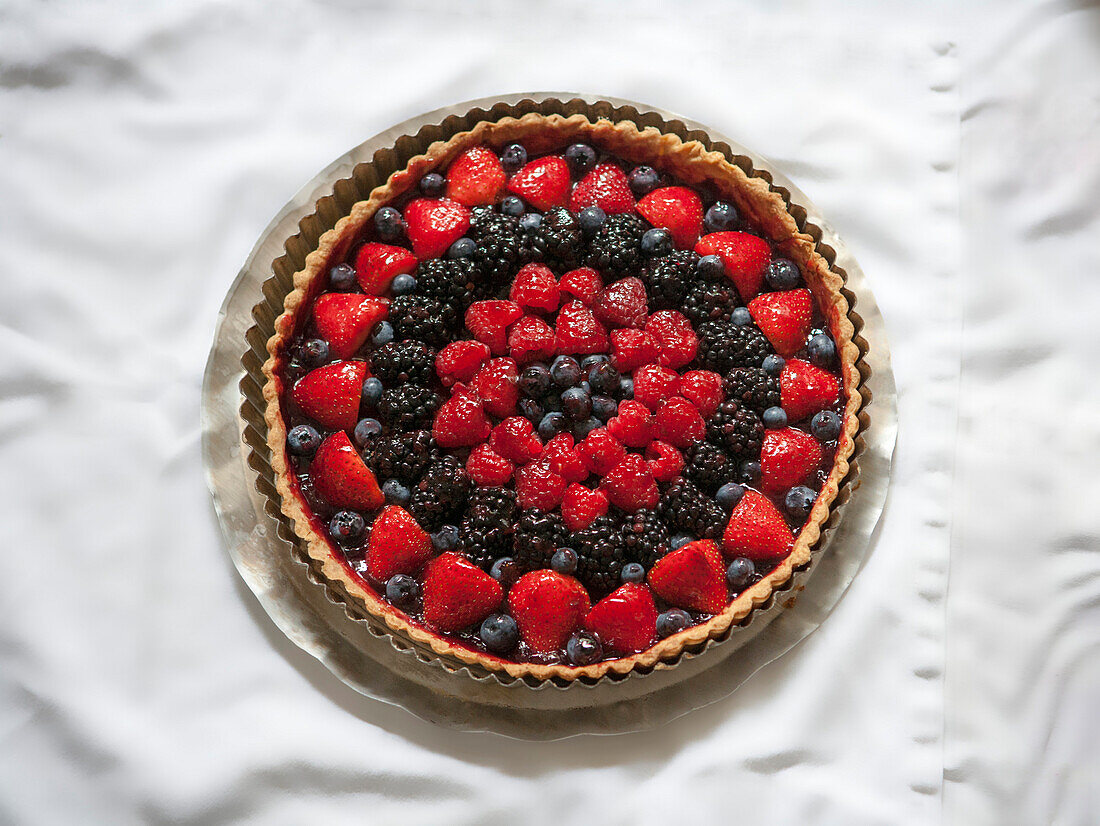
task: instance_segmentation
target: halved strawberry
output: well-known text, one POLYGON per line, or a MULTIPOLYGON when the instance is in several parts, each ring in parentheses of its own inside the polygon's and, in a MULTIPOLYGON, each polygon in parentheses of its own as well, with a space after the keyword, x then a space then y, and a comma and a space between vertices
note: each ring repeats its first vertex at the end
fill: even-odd
POLYGON ((833 405, 839 397, 839 385, 836 376, 829 372, 800 359, 789 359, 779 377, 781 397, 781 404, 791 422, 799 421, 833 405))
POLYGON ((761 454, 761 486, 765 493, 778 494, 804 482, 820 466, 823 455, 820 443, 811 435, 792 427, 766 431, 761 454))
POLYGON ((617 415, 608 420, 607 425, 608 432, 619 441, 626 446, 638 449, 647 447, 656 437, 656 423, 652 412, 643 404, 635 400, 622 400, 618 406, 617 415))
POLYGON ((584 626, 596 634, 607 648, 619 654, 633 654, 648 648, 656 640, 656 625, 657 611, 650 589, 643 584, 626 583, 598 602, 585 617, 584 626))
POLYGON ((749 233, 734 231, 705 234, 695 246, 695 250, 700 256, 716 255, 723 261, 726 276, 734 283, 743 301, 747 302, 758 294, 762 285, 765 271, 771 259, 771 251, 767 241, 749 233))
POLYGON ((486 300, 472 303, 465 313, 464 322, 467 329, 471 332, 475 339, 489 346, 493 355, 503 355, 508 351, 507 336, 508 328, 523 316, 523 310, 512 301, 494 300, 486 300))
POLYGON ((357 421, 363 383, 368 374, 367 365, 360 361, 343 361, 326 365, 309 372, 297 381, 291 392, 292 397, 304 414, 328 429, 345 430, 353 428, 357 421))
POLYGON ((384 497, 374 476, 355 449, 345 431, 337 431, 326 438, 317 449, 309 471, 314 490, 336 509, 347 508, 365 511, 375 511, 383 505, 384 497))
POLYGON ((622 328, 611 331, 610 337, 612 352, 612 358, 614 365, 619 372, 626 373, 648 363, 656 363, 660 360, 661 349, 658 341, 652 334, 632 328, 622 328))
POLYGON ((521 416, 510 416, 498 424, 493 430, 489 440, 489 446, 499 455, 517 464, 525 464, 540 456, 543 448, 542 442, 537 434, 531 421, 521 416))
POLYGON ((507 602, 509 612, 516 621, 521 637, 529 647, 538 652, 552 652, 561 649, 590 609, 589 597, 583 585, 577 579, 549 570, 535 570, 521 577, 511 588, 507 602))
POLYGON ((718 545, 712 540, 698 540, 687 544, 661 558, 649 572, 647 580, 654 593, 670 604, 685 609, 712 614, 720 612, 729 601, 725 567, 718 545))
POLYGON ((470 382, 490 356, 490 348, 484 343, 474 340, 460 340, 449 343, 437 354, 434 364, 436 372, 445 387, 450 387, 456 382, 470 382))
POLYGON ((544 445, 541 458, 548 462, 549 469, 559 475, 568 483, 580 482, 587 478, 589 471, 581 457, 574 447, 574 439, 571 433, 566 432, 554 436, 544 445))
POLYGON ((366 342, 374 325, 388 316, 389 299, 348 293, 327 293, 318 297, 314 303, 313 316, 319 335, 328 342, 331 354, 338 359, 349 359, 366 342))
POLYGON ((680 396, 674 396, 663 403, 656 412, 656 430, 658 438, 682 449, 702 440, 706 437, 706 425, 701 415, 692 403, 680 396))
POLYGON ((542 319, 535 316, 525 316, 513 324, 508 333, 508 348, 510 356, 519 364, 525 364, 532 361, 546 360, 552 357, 556 350, 556 339, 554 331, 542 319))
POLYGON ((783 516, 772 502, 762 494, 751 489, 747 489, 733 510, 722 539, 722 550, 726 557, 744 556, 754 560, 770 560, 786 555, 793 543, 794 537, 783 516))
POLYGON ((564 206, 567 202, 572 181, 568 163, 560 156, 547 156, 529 162, 510 179, 507 185, 508 190, 520 196, 537 209, 544 212, 555 206, 564 206))
POLYGON ((490 359, 480 370, 474 378, 470 387, 482 400, 484 409, 492 415, 503 418, 509 416, 514 412, 519 398, 518 379, 518 366, 513 359, 506 357, 490 359))
POLYGON ((561 513, 565 527, 570 531, 577 531, 587 527, 598 517, 606 515, 609 508, 609 500, 607 495, 602 489, 591 489, 577 483, 572 483, 566 488, 561 505, 561 513))
POLYGON ((406 248, 375 242, 368 242, 361 247, 356 258, 355 268, 358 281, 366 295, 382 295, 388 291, 393 280, 397 275, 412 273, 416 268, 418 262, 416 257, 406 248))
POLYGON ((486 442, 474 447, 466 463, 466 470, 472 480, 479 486, 487 487, 504 485, 512 478, 514 471, 514 464, 496 453, 486 442))
POLYGON ((777 353, 786 358, 793 356, 805 345, 812 322, 813 301, 809 290, 803 288, 789 291, 764 294, 750 301, 747 306, 754 321, 769 340, 777 353))
POLYGON ((656 411, 664 401, 675 395, 678 391, 681 378, 675 371, 655 364, 643 366, 635 370, 633 375, 634 387, 634 399, 642 403, 651 410, 656 411))
POLYGON ((543 512, 549 512, 561 503, 566 487, 565 480, 558 474, 550 470, 548 461, 539 460, 517 469, 515 473, 515 487, 518 501, 522 508, 534 507, 543 512))
POLYGON ((431 558, 434 552, 433 545, 430 537, 407 511, 395 504, 385 507, 372 525, 366 552, 367 571, 375 581, 384 582, 396 574, 412 574, 431 558))
POLYGON ((659 440, 655 440, 647 446, 645 451, 646 463, 657 482, 669 482, 679 476, 684 466, 684 461, 681 453, 669 443, 659 440))
POLYGON ((589 206, 597 206, 609 215, 627 213, 634 210, 635 200, 626 175, 620 167, 612 163, 597 164, 574 188, 570 200, 570 209, 575 213, 589 206))
POLYGON ((498 581, 457 553, 445 553, 429 562, 425 569, 422 587, 422 596, 425 621, 438 630, 446 632, 459 631, 482 620, 497 609, 503 600, 503 589, 498 581))
POLYGON ((622 327, 643 328, 646 322, 648 307, 644 283, 637 277, 627 277, 613 283, 598 293, 593 302, 593 311, 597 319, 611 328, 622 327))
POLYGON ((696 406, 702 416, 708 418, 713 415, 725 397, 723 379, 721 375, 707 370, 693 370, 682 374, 679 392, 696 406))
POLYGON ((680 313, 675 311, 659 311, 650 316, 645 326, 645 330, 657 339, 661 348, 660 364, 677 369, 690 363, 697 355, 699 343, 697 335, 690 321, 680 313))
POLYGON ((509 299, 523 308, 553 312, 557 310, 560 302, 560 292, 558 282, 552 271, 544 265, 537 263, 530 263, 525 265, 516 273, 510 289, 509 299))
POLYGON ((630 512, 655 508, 660 497, 658 486, 648 466, 640 454, 629 453, 600 481, 601 488, 606 492, 611 503, 617 507, 630 512))
POLYGON ((447 171, 446 197, 466 206, 473 206, 493 204, 505 186, 507 178, 498 156, 486 146, 476 146, 467 150, 452 162, 447 171))
POLYGON ((603 325, 596 318, 591 310, 579 301, 571 301, 562 308, 557 317, 556 326, 556 333, 558 352, 564 354, 589 354, 606 352, 608 348, 608 334, 603 325))
POLYGON ((444 448, 451 448, 476 445, 484 441, 489 437, 492 426, 483 409, 483 403, 474 391, 461 385, 456 385, 453 394, 440 408, 433 423, 432 434, 438 444, 444 448))
POLYGON ((626 456, 626 451, 623 445, 608 432, 606 428, 595 428, 574 448, 591 473, 602 476, 611 471, 626 456))
POLYGON ((693 190, 680 186, 672 186, 655 189, 638 201, 637 211, 655 227, 663 227, 670 231, 674 244, 680 249, 689 249, 699 240, 703 218, 703 207, 700 198, 693 190))
POLYGON ((427 198, 417 198, 405 206, 404 217, 407 227, 407 234, 417 257, 422 259, 438 258, 446 252, 452 243, 464 235, 470 225, 470 211, 466 206, 446 198, 431 199, 427 198))
POLYGON ((602 278, 596 270, 586 267, 582 267, 565 273, 559 281, 559 287, 563 297, 567 300, 571 298, 580 301, 587 306, 591 305, 595 297, 603 287, 602 278))

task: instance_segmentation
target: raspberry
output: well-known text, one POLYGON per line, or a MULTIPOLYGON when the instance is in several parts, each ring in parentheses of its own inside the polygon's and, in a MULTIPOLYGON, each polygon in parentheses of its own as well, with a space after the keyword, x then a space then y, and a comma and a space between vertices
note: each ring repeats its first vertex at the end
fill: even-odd
POLYGON ((606 428, 595 428, 576 447, 577 452, 591 473, 602 476, 608 473, 622 460, 626 453, 625 449, 621 443, 611 435, 606 428))
POLYGON ((696 483, 701 490, 712 495, 723 485, 736 480, 739 464, 722 449, 708 442, 700 442, 688 447, 685 454, 686 464, 682 474, 696 483))
POLYGON ((685 533, 697 539, 705 538, 716 539, 721 537, 727 521, 725 512, 714 500, 707 496, 688 480, 680 478, 673 481, 660 500, 657 510, 660 517, 672 531, 685 533))
POLYGON ((725 398, 723 391, 723 379, 716 373, 700 370, 694 370, 686 373, 682 376, 679 390, 680 394, 693 403, 705 419, 712 416, 718 406, 725 398))
POLYGON ((466 311, 464 321, 466 327, 472 334, 475 339, 488 345, 494 355, 504 355, 507 351, 507 329, 522 317, 523 311, 515 302, 498 300, 487 300, 473 303, 466 311))
POLYGON ((441 447, 450 448, 478 445, 489 437, 492 426, 484 411, 481 399, 471 390, 457 384, 451 397, 441 406, 432 426, 432 435, 441 447))
POLYGON ((657 505, 660 495, 656 482, 642 456, 638 454, 628 454, 601 480, 601 486, 607 493, 611 503, 624 510, 632 512, 642 508, 651 509, 657 505))
POLYGON ((614 589, 620 584, 621 570, 626 560, 625 545, 619 522, 611 515, 599 516, 587 527, 572 533, 570 541, 578 556, 576 576, 594 597, 600 597, 614 589))
POLYGON ((724 383, 726 396, 743 408, 749 409, 759 414, 768 408, 781 405, 781 394, 779 377, 768 373, 758 367, 738 367, 730 371, 726 376, 724 383))
POLYGON ((651 308, 659 310, 669 310, 679 308, 696 278, 695 270, 700 256, 689 250, 679 250, 650 262, 643 271, 641 278, 645 284, 651 308))
POLYGON ((661 347, 661 364, 675 369, 690 363, 696 356, 699 346, 699 340, 695 330, 686 317, 674 311, 660 311, 652 315, 646 325, 645 330, 657 339, 661 347))
POLYGON ((503 357, 489 360, 478 372, 469 388, 475 392, 482 401, 485 410, 492 415, 503 418, 509 416, 514 412, 519 399, 518 378, 518 366, 512 358, 503 357))
POLYGON ((531 243, 538 256, 550 266, 559 272, 564 272, 575 268, 579 265, 584 254, 584 237, 576 217, 563 207, 554 207, 545 213, 538 227, 532 234, 531 243))
POLYGON ((625 400, 619 403, 617 415, 609 420, 607 424, 607 431, 616 439, 626 446, 634 448, 644 448, 652 442, 656 435, 656 423, 652 413, 647 407, 638 401, 630 400, 625 400))
POLYGON ((363 459, 379 480, 394 478, 406 484, 415 484, 434 457, 432 440, 430 432, 426 430, 411 430, 388 436, 381 436, 368 442, 363 451, 363 459))
POLYGON ((701 324, 698 330, 699 342, 698 359, 702 366, 719 373, 724 374, 737 367, 759 367, 766 356, 774 352, 765 335, 753 324, 740 326, 726 321, 711 321, 701 324))
POLYGON ((661 348, 656 338, 649 333, 639 330, 627 328, 613 330, 610 335, 613 365, 622 373, 629 372, 643 365, 658 362, 660 358, 661 348))
POLYGON ((490 448, 499 455, 517 464, 524 464, 538 457, 542 451, 542 443, 535 431, 533 424, 525 417, 513 416, 505 419, 493 429, 489 442, 490 448))
POLYGON ((473 448, 466 462, 466 470, 475 484, 483 486, 498 486, 506 484, 512 477, 514 472, 514 464, 493 451, 488 444, 482 443, 473 448))
POLYGON ((413 294, 408 294, 394 297, 390 306, 389 320, 393 327, 396 338, 420 340, 434 347, 442 347, 451 340, 457 321, 457 313, 455 307, 428 296, 413 294))
POLYGON ((765 433, 763 425, 759 417, 750 410, 742 408, 734 401, 727 401, 720 405, 707 424, 707 438, 714 444, 724 448, 734 457, 743 461, 759 458, 765 433))
POLYGON ((488 569, 496 559, 510 554, 512 549, 515 518, 517 510, 515 491, 499 487, 479 487, 470 494, 466 514, 461 523, 458 550, 467 556, 470 560, 484 569, 488 569))
POLYGON ((670 534, 667 526, 653 510, 642 510, 625 517, 622 527, 624 547, 627 557, 642 564, 647 570, 670 551, 670 534))
POLYGON ((589 526, 596 518, 606 515, 609 507, 609 501, 605 492, 599 489, 591 489, 577 483, 573 483, 568 486, 563 497, 561 505, 561 511, 564 524, 569 531, 576 531, 589 526))
POLYGON ((696 408, 688 400, 677 396, 665 401, 657 411, 656 420, 657 437, 679 448, 685 448, 695 442, 703 440, 706 435, 706 424, 696 408))
MULTIPOLYGON (((453 385, 456 381, 467 382, 474 378, 481 366, 490 357, 490 348, 484 343, 471 340, 460 340, 446 345, 435 357, 434 369, 445 387, 453 385)), ((372 355, 372 371, 378 376, 378 372, 374 367, 372 355)))
POLYGON ((567 300, 571 298, 579 301, 587 306, 591 305, 597 295, 603 287, 603 283, 599 273, 589 267, 582 267, 566 273, 560 278, 559 285, 563 298, 567 300))
POLYGON ((379 418, 393 430, 404 430, 425 428, 431 425, 434 417, 444 400, 430 389, 413 385, 404 385, 383 391, 378 407, 379 418))
POLYGON ((588 470, 580 455, 574 448, 574 439, 571 433, 561 433, 549 440, 544 446, 541 458, 547 461, 551 470, 564 478, 567 483, 582 482, 589 474, 588 470))
POLYGON ((648 311, 648 306, 644 284, 637 277, 627 277, 613 283, 596 295, 593 304, 595 317, 610 328, 623 327, 631 327, 640 328, 644 326, 648 311))
POLYGON ((654 411, 666 400, 678 392, 680 381, 680 377, 675 371, 655 365, 647 365, 637 369, 633 374, 634 386, 634 399, 654 411))
POLYGON ((406 384, 412 384, 426 386, 432 378, 436 352, 422 342, 414 340, 390 341, 380 346, 370 354, 370 369, 371 375, 380 379, 385 386, 390 387, 406 384))
POLYGON ((515 486, 520 504, 525 508, 534 507, 544 511, 551 511, 559 505, 563 497, 566 485, 565 480, 559 475, 551 471, 547 462, 537 461, 517 469, 515 473, 515 486))
POLYGON ((646 461, 654 478, 659 482, 668 482, 679 476, 684 466, 683 457, 677 449, 668 443, 660 440, 654 440, 646 449, 645 453, 646 461))
POLYGON ((552 271, 542 264, 530 263, 521 268, 514 278, 508 297, 522 308, 553 312, 558 309, 560 298, 560 290, 556 279, 552 271))
POLYGON ((424 530, 436 531, 444 524, 451 522, 462 512, 471 489, 471 481, 464 468, 457 458, 451 455, 444 455, 430 466, 412 492, 408 510, 424 530))
POLYGON ((554 331, 541 319, 534 316, 526 316, 515 322, 508 335, 508 348, 511 356, 519 364, 548 359, 554 355, 556 343, 554 331))
POLYGON ((647 228, 645 222, 639 216, 628 214, 610 215, 589 243, 585 261, 586 266, 593 268, 604 274, 613 278, 637 272, 642 261, 639 246, 641 237, 647 228))
POLYGON ((563 307, 557 317, 556 328, 557 350, 563 354, 590 354, 607 352, 609 341, 607 331, 589 308, 577 301, 571 301, 563 307))
POLYGON ((417 294, 437 299, 444 304, 465 309, 475 299, 482 290, 483 277, 473 260, 466 258, 451 259, 443 258, 423 261, 419 263, 416 274, 417 284, 417 294))

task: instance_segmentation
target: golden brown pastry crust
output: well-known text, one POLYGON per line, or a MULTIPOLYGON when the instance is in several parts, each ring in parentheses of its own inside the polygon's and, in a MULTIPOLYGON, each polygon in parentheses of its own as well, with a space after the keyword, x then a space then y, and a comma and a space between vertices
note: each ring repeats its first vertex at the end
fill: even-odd
POLYGON ((674 659, 686 648, 720 636, 790 579, 794 569, 807 563, 828 517, 839 486, 849 471, 862 399, 859 392, 858 351, 841 278, 816 251, 813 238, 801 231, 782 198, 763 178, 751 177, 720 153, 650 127, 640 129, 632 122, 591 121, 583 115, 531 115, 482 123, 447 140, 436 142, 376 189, 319 239, 317 249, 307 256, 304 269, 296 274, 268 345, 269 358, 264 365, 267 435, 282 508, 320 574, 393 630, 445 657, 522 678, 574 680, 628 672, 674 659), (534 155, 582 139, 626 160, 649 163, 690 185, 713 184, 785 254, 799 265, 837 344, 843 390, 847 400, 834 465, 789 555, 768 575, 737 596, 726 609, 709 620, 667 638, 638 654, 582 667, 511 662, 478 652, 414 624, 349 572, 326 537, 317 531, 288 468, 285 445, 286 428, 281 409, 281 368, 285 360, 284 347, 295 331, 298 315, 320 285, 329 267, 345 257, 354 239, 379 208, 412 189, 426 172, 442 168, 465 149, 482 143, 497 147, 520 140, 534 155))

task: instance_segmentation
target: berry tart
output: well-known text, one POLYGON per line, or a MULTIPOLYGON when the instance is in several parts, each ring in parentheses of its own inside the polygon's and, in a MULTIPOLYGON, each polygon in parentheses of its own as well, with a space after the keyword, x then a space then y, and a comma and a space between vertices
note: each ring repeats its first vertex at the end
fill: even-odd
POLYGON ((268 439, 281 505, 317 570, 363 611, 438 655, 518 677, 573 680, 649 667, 726 632, 806 564, 849 467, 860 402, 853 330, 841 284, 775 191, 703 145, 628 122, 532 114, 481 123, 413 158, 321 238, 285 301, 265 363, 268 439))

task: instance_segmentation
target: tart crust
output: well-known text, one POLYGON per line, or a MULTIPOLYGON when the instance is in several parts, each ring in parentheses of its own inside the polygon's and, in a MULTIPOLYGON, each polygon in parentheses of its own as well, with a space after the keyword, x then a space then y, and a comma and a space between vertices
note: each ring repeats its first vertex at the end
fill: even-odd
POLYGON ((349 597, 352 605, 383 621, 390 629, 444 657, 520 678, 596 679, 673 660, 687 648, 721 636, 790 579, 793 571, 807 562, 829 516, 840 484, 847 474, 859 425, 858 414, 862 401, 853 326, 841 278, 816 250, 813 237, 801 231, 782 198, 763 178, 751 177, 721 153, 651 127, 640 128, 632 121, 589 120, 585 115, 564 116, 532 114, 479 122, 471 129, 434 143, 378 187, 319 239, 317 248, 307 256, 304 269, 296 273, 267 347, 269 357, 264 365, 267 439, 283 513, 289 518, 317 572, 349 597), (330 267, 344 258, 358 234, 378 209, 413 189, 424 173, 444 167, 465 149, 482 143, 499 148, 520 141, 535 155, 581 139, 628 161, 651 163, 689 185, 710 184, 730 200, 787 256, 798 264, 837 345, 841 382, 846 400, 833 466, 788 556, 766 576, 736 597, 723 611, 708 620, 662 640, 640 653, 583 667, 508 661, 472 649, 426 629, 386 602, 356 577, 321 531, 300 494, 286 455, 286 426, 281 405, 285 348, 330 267))

